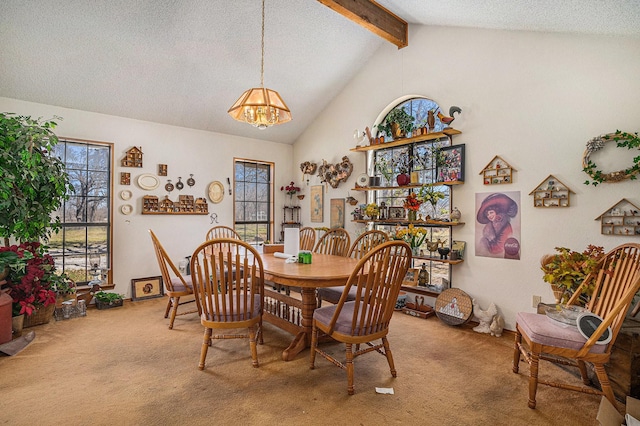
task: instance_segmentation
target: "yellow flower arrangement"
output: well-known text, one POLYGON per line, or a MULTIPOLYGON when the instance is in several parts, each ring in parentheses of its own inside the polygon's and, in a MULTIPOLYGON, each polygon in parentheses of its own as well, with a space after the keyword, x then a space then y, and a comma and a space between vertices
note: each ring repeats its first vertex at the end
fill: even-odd
POLYGON ((412 249, 417 248, 421 246, 425 239, 427 234, 425 229, 421 227, 415 227, 412 223, 406 228, 397 228, 392 238, 396 240, 402 240, 408 243, 412 249))
POLYGON ((379 208, 376 203, 371 203, 367 205, 366 206, 364 210, 364 214, 371 218, 376 217, 378 216, 379 212, 379 208))

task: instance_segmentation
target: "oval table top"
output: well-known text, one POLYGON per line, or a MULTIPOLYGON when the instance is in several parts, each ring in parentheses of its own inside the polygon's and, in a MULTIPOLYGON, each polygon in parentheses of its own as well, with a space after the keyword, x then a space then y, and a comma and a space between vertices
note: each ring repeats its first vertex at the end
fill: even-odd
POLYGON ((349 277, 358 263, 357 259, 347 257, 314 253, 312 255, 312 264, 286 263, 286 259, 277 257, 271 254, 261 254, 264 269, 265 279, 281 284, 302 287, 328 287, 341 285, 345 285, 349 277))

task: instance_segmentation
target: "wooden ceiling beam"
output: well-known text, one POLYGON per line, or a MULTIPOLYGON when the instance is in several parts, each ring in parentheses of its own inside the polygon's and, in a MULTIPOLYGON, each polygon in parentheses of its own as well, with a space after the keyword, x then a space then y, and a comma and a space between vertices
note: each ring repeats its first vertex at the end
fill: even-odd
POLYGON ((321 3, 397 46, 399 49, 408 46, 408 24, 403 20, 382 6, 371 0, 317 0, 321 3))

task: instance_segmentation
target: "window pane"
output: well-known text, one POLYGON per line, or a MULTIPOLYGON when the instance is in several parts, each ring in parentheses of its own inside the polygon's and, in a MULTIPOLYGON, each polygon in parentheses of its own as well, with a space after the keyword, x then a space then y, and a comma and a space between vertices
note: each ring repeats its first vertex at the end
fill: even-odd
POLYGON ((262 241, 270 239, 271 225, 270 208, 272 204, 271 196, 272 192, 271 173, 271 165, 262 163, 237 161, 235 165, 235 229, 241 235, 243 240, 251 242, 262 241))
POLYGON ((50 250, 56 261, 56 268, 67 273, 79 284, 84 284, 92 278, 88 271, 91 267, 88 260, 91 255, 100 254, 100 266, 106 270, 110 265, 110 257, 111 249, 109 237, 110 233, 111 195, 111 145, 106 145, 65 141, 61 139, 55 150, 66 162, 68 174, 75 191, 59 210, 51 216, 59 215, 62 220, 62 228, 60 232, 53 235, 49 242, 50 250))

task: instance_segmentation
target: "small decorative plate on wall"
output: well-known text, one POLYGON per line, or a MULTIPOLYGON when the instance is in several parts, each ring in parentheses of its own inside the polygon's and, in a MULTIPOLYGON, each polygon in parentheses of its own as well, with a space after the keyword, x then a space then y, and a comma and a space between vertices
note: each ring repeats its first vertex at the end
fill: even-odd
POLYGON ((123 200, 129 200, 132 196, 132 192, 129 190, 122 190, 120 193, 120 198, 123 200))
POLYGON ((140 187, 145 190, 151 190, 155 189, 159 186, 160 182, 158 178, 152 174, 148 173, 140 175, 137 179, 137 182, 140 187))
POLYGON ((123 204, 120 209, 122 213, 122 214, 127 215, 131 214, 133 211, 133 207, 129 204, 123 204))
POLYGON ((213 203, 217 203, 221 202, 224 196, 224 188, 221 182, 215 181, 209 185, 208 190, 208 195, 210 199, 213 203))

